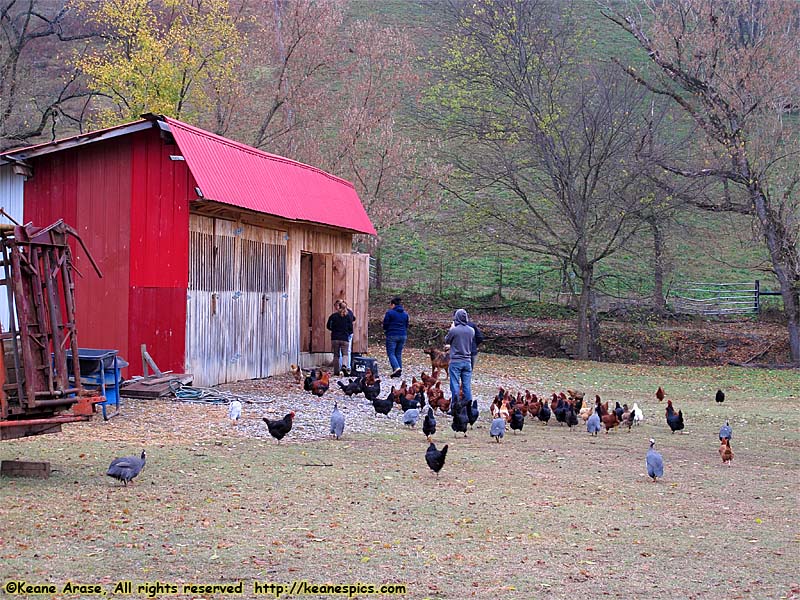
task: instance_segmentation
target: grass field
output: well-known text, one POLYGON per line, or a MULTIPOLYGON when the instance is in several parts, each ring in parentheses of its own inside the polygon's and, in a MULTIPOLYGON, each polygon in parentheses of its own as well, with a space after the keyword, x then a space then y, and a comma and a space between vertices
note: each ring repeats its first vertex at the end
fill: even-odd
MULTIPOLYGON (((436 442, 450 444, 447 462, 438 480, 425 466, 423 433, 405 430, 394 415, 378 419, 360 408, 364 398, 349 400, 333 389, 318 403, 285 376, 246 384, 248 392, 264 399, 265 405, 245 405, 245 425, 258 426, 261 414, 281 414, 287 405, 298 411, 296 430, 307 432, 302 442, 292 431, 280 446, 270 439, 249 437, 247 426, 230 427, 223 407, 155 401, 124 402, 119 418, 66 427, 64 433, 0 443, 0 458, 49 459, 55 471, 49 480, 0 479, 0 576, 32 583, 101 583, 109 594, 118 580, 133 580, 136 598, 136 584, 145 582, 244 583, 244 597, 253 597, 253 582, 405 583, 408 598, 561 598, 603 595, 622 598, 787 598, 800 596, 798 504, 800 434, 797 413, 800 390, 796 372, 709 368, 666 368, 600 364, 480 355, 474 388, 484 411, 499 386, 542 393, 576 387, 611 401, 639 402, 647 419, 641 427, 591 438, 584 431, 527 420, 522 435, 507 435, 501 445, 489 440, 486 412, 467 438, 454 438, 447 419, 440 416, 436 442), (148 449, 148 465, 130 488, 122 487, 103 475, 112 457, 141 451, 148 449), (365 428, 336 442, 323 438, 334 399, 344 406, 350 425, 359 414, 365 428), (671 435, 653 393, 660 384, 686 416, 686 433, 671 435), (664 480, 654 484, 645 476, 644 457, 651 436, 667 463, 664 480), (717 451, 717 431, 726 418, 733 424, 734 466, 722 466, 717 451), (712 400, 718 386, 728 394, 722 406, 712 400)), ((405 373, 419 374, 425 364, 421 351, 406 352, 405 373)), ((211 598, 208 593, 159 597, 211 598)))

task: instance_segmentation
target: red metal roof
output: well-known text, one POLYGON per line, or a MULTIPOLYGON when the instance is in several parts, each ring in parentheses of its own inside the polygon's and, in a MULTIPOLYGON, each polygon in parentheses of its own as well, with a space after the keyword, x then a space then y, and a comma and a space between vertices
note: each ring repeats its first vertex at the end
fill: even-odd
POLYGON ((310 166, 244 145, 170 118, 164 118, 202 193, 203 198, 292 220, 318 223, 372 235, 376 234, 352 183, 310 166))

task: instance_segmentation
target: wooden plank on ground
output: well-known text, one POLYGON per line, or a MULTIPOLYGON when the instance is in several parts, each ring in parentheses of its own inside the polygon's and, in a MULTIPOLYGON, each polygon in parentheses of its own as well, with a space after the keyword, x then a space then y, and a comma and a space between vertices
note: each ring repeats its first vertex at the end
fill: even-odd
POLYGON ((171 395, 171 387, 175 382, 185 385, 191 384, 193 378, 193 374, 172 374, 157 378, 153 377, 149 378, 145 378, 124 382, 120 387, 120 396, 130 398, 151 399, 165 397, 171 395), (154 382, 155 379, 159 379, 159 382, 154 382))

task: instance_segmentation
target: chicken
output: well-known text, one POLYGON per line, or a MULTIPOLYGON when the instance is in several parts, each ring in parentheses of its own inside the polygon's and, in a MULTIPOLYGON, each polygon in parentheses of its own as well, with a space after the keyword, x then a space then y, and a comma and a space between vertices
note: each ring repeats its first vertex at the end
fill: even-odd
POLYGON ((242 403, 238 400, 233 400, 230 404, 228 410, 228 415, 233 425, 241 418, 242 410, 242 403))
POLYGON ((437 450, 435 443, 431 442, 426 452, 425 457, 426 462, 430 469, 437 474, 437 479, 440 471, 443 468, 448 450, 448 445, 444 445, 441 450, 437 450))
POLYGON ((511 416, 510 426, 513 431, 522 431, 524 424, 524 416, 519 408, 515 408, 511 416))
POLYGON ((415 427, 420 415, 420 411, 419 408, 412 408, 405 411, 403 415, 403 424, 410 428, 414 428, 415 427))
POLYGON ((616 413, 612 411, 608 414, 601 416, 601 420, 606 430, 607 435, 610 430, 618 426, 619 424, 619 420, 617 417, 616 413))
POLYGON ((727 464, 730 466, 734 457, 729 438, 724 438, 721 442, 719 449, 719 452, 723 462, 723 464, 727 464))
POLYGON ((639 407, 637 403, 634 403, 632 410, 633 414, 634 423, 638 425, 644 420, 643 412, 639 407))
POLYGON ((466 402, 458 402, 453 404, 453 409, 452 411, 453 415, 451 427, 454 432, 460 432, 464 433, 464 437, 467 437, 467 432, 469 421, 466 402))
POLYGON ((388 415, 394 405, 394 403, 391 394, 385 399, 374 398, 372 402, 376 414, 381 414, 388 415))
POLYGON ((368 369, 364 376, 361 379, 362 391, 367 399, 367 400, 372 401, 379 397, 380 391, 381 381, 374 376, 372 370, 368 369))
POLYGON ((399 403, 401 408, 404 412, 414 409, 420 409, 420 404, 417 398, 414 394, 408 394, 400 397, 399 403))
POLYGON ((437 368, 442 369, 447 373, 449 367, 450 357, 449 352, 437 349, 431 347, 424 350, 425 354, 429 355, 431 360, 432 370, 437 368))
POLYGON ((546 425, 549 420, 551 416, 551 410, 547 403, 543 401, 537 415, 537 418, 546 425))
POLYGON ((671 401, 669 399, 666 410, 666 419, 669 426, 673 433, 684 429, 684 419, 680 409, 676 415, 671 401))
POLYGON ((471 427, 476 423, 478 419, 480 414, 477 399, 473 399, 473 401, 471 405, 467 407, 468 413, 468 420, 471 427))
POLYGON ((291 431, 295 414, 295 412, 291 411, 281 419, 277 420, 271 420, 265 417, 263 419, 267 426, 270 435, 278 441, 278 443, 291 431))
POLYGON ((433 368, 431 376, 425 373, 421 373, 421 379, 426 389, 434 385, 439 379, 440 372, 439 369, 433 368))
POLYGON ((436 422, 433 411, 433 407, 429 407, 426 415, 424 419, 423 424, 422 430, 424 434, 427 438, 430 443, 431 437, 436 431, 436 422))
POLYGON ((724 392, 720 389, 718 389, 715 396, 715 399, 717 403, 721 403, 725 401, 725 396, 724 392))
POLYGON ((111 462, 106 475, 120 481, 126 486, 139 474, 144 467, 146 462, 146 453, 143 449, 140 456, 131 456, 116 458, 111 462))
POLYGON ((296 383, 300 384, 303 380, 303 374, 301 368, 295 364, 290 364, 290 370, 292 373, 296 383))
POLYGON ((328 391, 330 382, 330 375, 327 371, 323 371, 319 379, 311 383, 311 393, 317 397, 321 397, 328 391))
POLYGON ((725 439, 732 439, 732 429, 727 420, 725 424, 721 427, 719 433, 719 438, 721 442, 725 439))
POLYGON ((450 401, 445 399, 443 390, 441 390, 441 386, 439 381, 438 381, 427 390, 428 402, 430 406, 443 412, 448 412, 450 405, 450 401))
POLYGON ((620 419, 621 425, 627 427, 629 432, 634 422, 634 412, 628 408, 628 404, 623 404, 623 410, 622 415, 620 419))
POLYGON ((601 429, 601 424, 600 417, 597 411, 594 411, 588 419, 587 422, 587 432, 594 436, 598 434, 601 429))
POLYGON ((556 421, 562 424, 566 423, 568 410, 566 402, 561 398, 557 398, 555 409, 552 409, 553 414, 555 415, 556 421))
POLYGON ((304 382, 304 391, 311 391, 313 382, 319 379, 322 372, 316 369, 312 369, 309 374, 309 375, 305 377, 304 382))
POLYGON ((330 434, 334 436, 338 440, 342 437, 345 424, 345 418, 342 412, 338 408, 338 403, 335 402, 333 412, 330 419, 330 434))
POLYGON ((490 428, 490 436, 492 437, 499 443, 501 438, 503 438, 505 433, 506 423, 505 418, 498 416, 492 420, 490 428))
POLYGON ((622 422, 622 417, 624 413, 624 409, 623 408, 620 404, 619 402, 615 402, 615 407, 613 412, 616 414, 618 421, 622 422))
POLYGON ((661 386, 659 386, 656 392, 656 397, 659 401, 663 401, 665 397, 665 392, 661 386))
POLYGON ((578 418, 576 414, 574 406, 568 406, 567 420, 566 422, 571 431, 572 428, 578 425, 578 418))
POLYGON ((650 441, 650 447, 646 456, 646 462, 647 472, 654 482, 656 482, 658 477, 663 477, 664 465, 662 456, 654 448, 655 440, 651 438, 650 441))
POLYGON ((346 396, 351 397, 355 394, 358 394, 362 392, 362 381, 361 377, 356 379, 350 379, 346 385, 341 379, 336 382, 346 396))

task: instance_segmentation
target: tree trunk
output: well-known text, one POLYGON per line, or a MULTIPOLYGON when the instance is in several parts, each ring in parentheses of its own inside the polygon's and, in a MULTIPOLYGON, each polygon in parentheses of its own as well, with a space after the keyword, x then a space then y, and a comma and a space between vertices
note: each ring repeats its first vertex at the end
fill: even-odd
POLYGON ((590 310, 589 321, 590 343, 590 356, 592 360, 597 361, 601 360, 601 349, 599 335, 599 320, 597 306, 597 296, 593 286, 590 292, 590 310))
POLYGON ((661 316, 666 315, 666 302, 663 289, 664 275, 664 260, 663 258, 664 246, 663 234, 654 215, 647 219, 653 234, 653 265, 654 285, 652 298, 653 302, 653 306, 657 314, 661 316))
POLYGON ((755 181, 749 188, 750 195, 757 216, 760 222, 770 256, 773 269, 778 280, 788 323, 789 342, 791 362, 800 367, 800 267, 797 263, 798 249, 789 244, 789 237, 783 229, 778 217, 769 210, 766 198, 759 183, 755 181), (791 246, 785 249, 784 244, 791 246))
POLYGON ((382 256, 381 245, 377 244, 375 248, 374 254, 375 262, 375 284, 374 286, 377 291, 383 290, 383 273, 382 256))
POLYGON ((593 269, 591 265, 579 265, 582 287, 578 302, 577 341, 577 358, 583 360, 589 360, 591 353, 591 344, 592 340, 591 323, 591 300, 593 281, 593 269))

